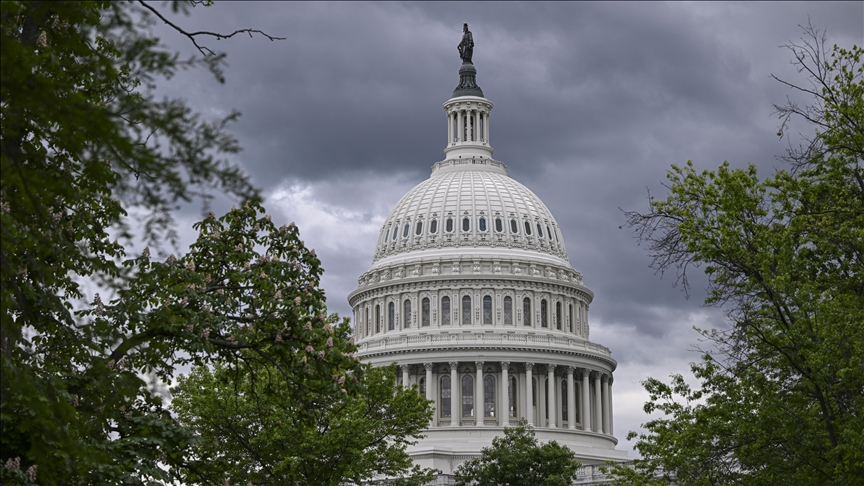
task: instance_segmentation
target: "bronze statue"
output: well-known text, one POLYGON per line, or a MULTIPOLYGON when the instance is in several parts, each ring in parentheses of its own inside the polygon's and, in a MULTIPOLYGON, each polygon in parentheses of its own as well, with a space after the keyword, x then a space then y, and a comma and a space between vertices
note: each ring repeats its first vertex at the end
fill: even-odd
POLYGON ((474 43, 472 34, 469 30, 466 22, 463 28, 463 36, 461 41, 457 48, 463 63, 473 64, 472 60, 474 43))

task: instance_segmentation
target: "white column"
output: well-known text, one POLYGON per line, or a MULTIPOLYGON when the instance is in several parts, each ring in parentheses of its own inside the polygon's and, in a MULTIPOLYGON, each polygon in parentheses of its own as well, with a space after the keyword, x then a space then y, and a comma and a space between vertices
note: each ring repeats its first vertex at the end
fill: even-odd
POLYGON ((461 142, 463 138, 463 132, 464 134, 463 125, 463 119, 461 110, 457 110, 456 116, 457 118, 457 142, 461 142))
POLYGON ((609 404, 609 395, 608 378, 605 373, 602 377, 602 397, 603 407, 602 411, 603 419, 603 430, 605 434, 610 434, 610 423, 609 419, 610 415, 609 404))
POLYGON ((433 363, 423 363, 425 370, 425 396, 427 400, 433 400, 433 418, 430 423, 430 427, 431 426, 435 425, 435 419, 437 416, 437 410, 439 406, 433 392, 432 382, 433 384, 433 376, 432 372, 433 368, 433 363))
POLYGON ((612 390, 613 378, 610 374, 608 381, 608 399, 609 421, 609 435, 614 436, 614 423, 613 421, 614 413, 612 397, 612 390))
POLYGON ((475 426, 484 426, 485 410, 485 402, 483 380, 483 368, 484 362, 480 361, 475 362, 476 370, 475 397, 474 403, 475 413, 475 426))
POLYGON ((554 371, 555 369, 555 365, 547 365, 548 381, 547 389, 548 401, 548 409, 549 422, 548 426, 551 428, 557 428, 557 423, 555 395, 556 388, 554 371))
POLYGON ((402 383, 404 388, 408 388, 409 386, 409 374, 410 366, 406 364, 402 364, 404 365, 400 365, 400 367, 402 371, 402 383))
POLYGON ((595 432, 604 432, 602 429, 603 425, 602 418, 602 398, 601 375, 599 372, 595 372, 594 375, 595 407, 595 414, 593 422, 595 423, 595 432))
POLYGON ((500 404, 498 408, 499 426, 505 426, 509 425, 509 378, 508 374, 509 366, 509 362, 500 362, 501 370, 501 380, 499 388, 501 389, 501 397, 500 404))
POLYGON ((532 399, 532 370, 535 363, 525 363, 526 397, 526 416, 528 425, 533 427, 534 413, 532 399))
POLYGON ((575 400, 574 373, 574 367, 567 367, 567 402, 568 410, 567 408, 568 416, 568 429, 575 429, 575 425, 576 421, 575 412, 576 407, 575 400))
POLYGON ((490 113, 487 112, 485 116, 485 121, 484 125, 485 133, 485 140, 488 146, 490 144, 489 135, 490 132, 489 127, 489 117, 490 113))
POLYGON ((458 366, 458 362, 449 362, 451 373, 451 426, 456 427, 460 425, 461 419, 461 410, 459 407, 459 402, 458 398, 459 394, 458 378, 458 374, 457 370, 458 366))
POLYGON ((581 403, 582 411, 581 415, 583 426, 585 431, 592 431, 591 422, 590 391, 589 374, 591 373, 586 369, 581 369, 582 377, 582 405, 581 403))

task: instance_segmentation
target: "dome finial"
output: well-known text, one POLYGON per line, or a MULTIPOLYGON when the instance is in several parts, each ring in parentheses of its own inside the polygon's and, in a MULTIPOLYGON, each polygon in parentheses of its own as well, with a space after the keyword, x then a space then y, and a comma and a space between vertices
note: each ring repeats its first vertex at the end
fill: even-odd
POLYGON ((468 25, 466 22, 463 26, 463 37, 457 48, 463 63, 459 71, 461 81, 453 93, 453 97, 466 96, 475 96, 484 97, 482 90, 476 83, 476 70, 473 65, 472 61, 474 44, 472 32, 468 29, 468 25))

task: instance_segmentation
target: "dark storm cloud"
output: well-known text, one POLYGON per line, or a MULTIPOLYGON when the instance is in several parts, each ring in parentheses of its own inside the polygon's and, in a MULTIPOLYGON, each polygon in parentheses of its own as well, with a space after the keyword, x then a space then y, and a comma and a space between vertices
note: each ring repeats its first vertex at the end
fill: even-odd
MULTIPOLYGON (((264 190, 273 216, 296 221, 306 242, 317 250, 326 270, 323 281, 331 310, 350 315, 345 298, 369 264, 380 224, 401 195, 428 176, 430 165, 444 157, 445 125, 442 106, 458 82, 459 59, 456 50, 464 21, 474 33, 478 82, 494 105, 490 127, 495 157, 508 165, 508 173, 544 200, 563 230, 570 260, 596 295, 591 308, 592 338, 611 348, 620 365, 616 375, 616 428, 619 436, 643 422, 638 381, 649 375, 664 377, 673 372, 686 372, 686 363, 697 358, 687 347, 698 339, 691 327, 725 326, 721 310, 701 308, 706 282, 698 270, 691 274, 693 289, 689 300, 674 286, 674 275, 656 276, 644 248, 637 246, 620 210, 646 210, 648 191, 661 198, 668 165, 692 159, 698 168, 713 169, 726 159, 736 168, 753 162, 764 175, 779 165, 789 137, 811 128, 799 124, 780 141, 772 105, 797 95, 770 78, 771 73, 795 82, 806 82, 789 63, 790 53, 778 46, 799 40, 809 15, 815 28, 827 29, 829 42, 847 46, 864 41, 864 3, 852 3, 449 3, 433 2, 416 4, 225 2, 176 19, 187 28, 226 32, 248 26, 288 39, 276 42, 245 38, 206 42, 228 53, 227 83, 219 85, 203 72, 183 72, 165 86, 164 93, 184 98, 208 117, 224 116, 234 107, 244 114, 232 130, 245 150, 235 158, 264 190)), ((190 53, 188 41, 159 28, 167 45, 190 53)))

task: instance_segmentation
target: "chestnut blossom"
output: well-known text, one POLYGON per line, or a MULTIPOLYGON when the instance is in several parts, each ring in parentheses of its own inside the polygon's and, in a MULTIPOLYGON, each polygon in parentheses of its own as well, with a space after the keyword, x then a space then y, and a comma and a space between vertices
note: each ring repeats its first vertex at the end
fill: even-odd
POLYGON ((311 345, 307 345, 306 349, 305 347, 306 352, 310 354, 314 353, 314 349, 311 345))
POLYGON ((324 359, 326 355, 325 351, 321 350, 318 354, 318 359, 322 360, 324 359))
POLYGON ((326 346, 329 347, 333 347, 333 338, 331 337, 329 337, 326 342, 326 346))
POLYGON ((193 261, 189 261, 186 266, 187 270, 194 271, 195 269, 195 265, 193 261))
POLYGON ((299 306, 301 303, 301 299, 298 295, 298 297, 295 297, 294 302, 295 305, 299 306))

